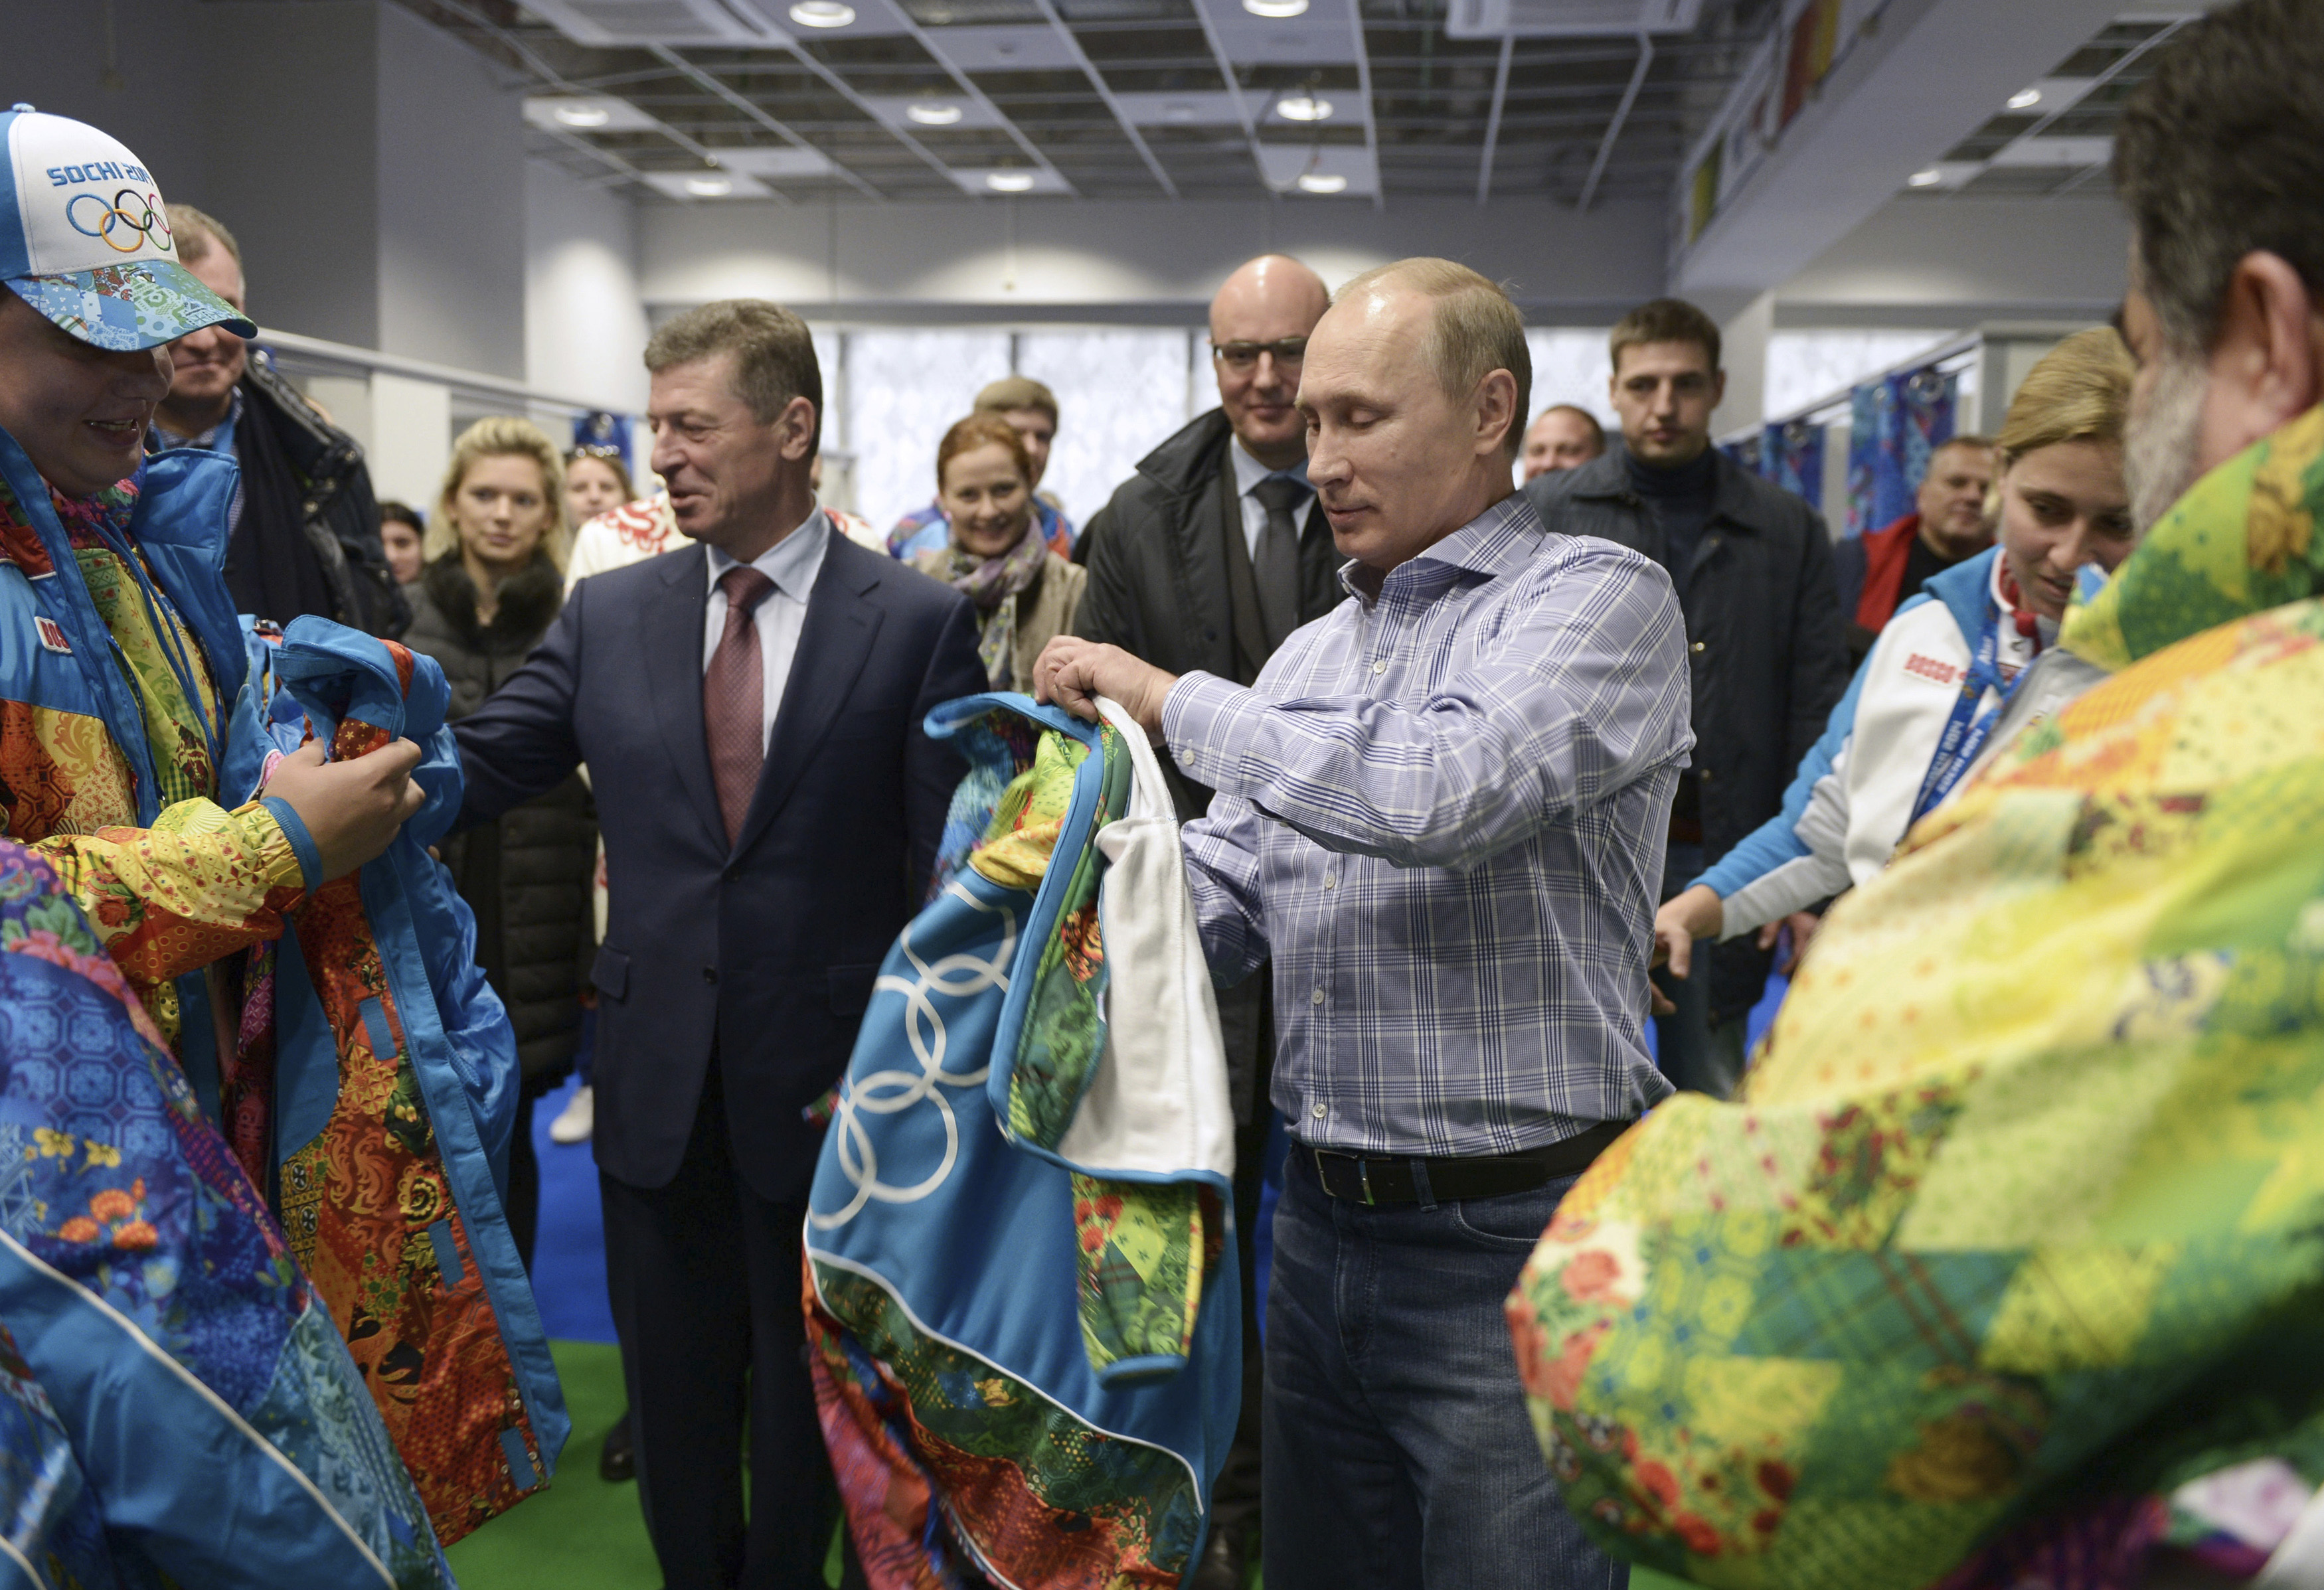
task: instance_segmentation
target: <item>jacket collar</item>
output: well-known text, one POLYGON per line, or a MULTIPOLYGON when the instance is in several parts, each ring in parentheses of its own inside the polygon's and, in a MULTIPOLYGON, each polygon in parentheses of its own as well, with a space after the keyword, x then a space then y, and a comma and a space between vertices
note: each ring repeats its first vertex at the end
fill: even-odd
MULTIPOLYGON (((1711 517, 1733 528, 1753 533, 1757 529, 1753 477, 1715 445, 1712 448, 1714 481, 1711 517)), ((1574 471, 1569 494, 1575 499, 1642 502, 1629 483, 1628 451, 1618 435, 1609 437, 1606 453, 1574 471)))
POLYGON ((1415 581, 1467 572, 1493 579, 1531 563, 1546 531, 1533 505, 1522 492, 1514 490, 1468 523, 1383 576, 1352 559, 1340 569, 1341 586, 1369 607, 1388 580, 1410 571, 1407 578, 1415 581))
POLYGON ((1185 495, 1209 489, 1213 483, 1231 433, 1222 409, 1214 409, 1196 418, 1142 458, 1136 466, 1137 472, 1174 494, 1185 495))
POLYGON ((2065 648, 2102 668, 2116 671, 2197 632, 2324 592, 2324 538, 2314 532, 2324 504, 2324 407, 2312 408, 2204 475, 2153 528, 2096 596, 2069 611, 2061 639, 2065 648))
POLYGON ((1997 545, 1927 579, 1923 589, 1932 599, 1943 602, 1961 631, 1974 645, 1988 612, 1999 608, 1994 591, 1995 569, 2003 553, 1997 545))

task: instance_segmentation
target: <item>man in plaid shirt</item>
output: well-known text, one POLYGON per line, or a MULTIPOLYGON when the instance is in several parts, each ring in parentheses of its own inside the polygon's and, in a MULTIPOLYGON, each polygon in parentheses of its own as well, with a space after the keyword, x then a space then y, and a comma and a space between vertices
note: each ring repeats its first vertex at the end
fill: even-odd
POLYGON ((1098 694, 1121 702, 1218 800, 1184 832, 1189 872, 1213 977, 1230 985, 1272 955, 1278 1039, 1273 1096, 1297 1138, 1277 1218, 1267 1346, 1264 1575, 1271 1590, 1616 1586, 1627 1572, 1592 1549, 1561 1506, 1526 1419, 1501 1303, 1561 1196, 1598 1151, 1668 1089, 1646 1047, 1646 974, 1669 807, 1692 740, 1683 617, 1666 574, 1647 558, 1604 541, 1550 536, 1509 479, 1530 374, 1519 315, 1498 287, 1452 262, 1414 259, 1366 273, 1344 287, 1309 342, 1298 402, 1310 426, 1309 476, 1331 520, 1350 600, 1290 637, 1249 690, 1199 672, 1174 678, 1116 648, 1061 638, 1040 660, 1038 693, 1090 716, 1098 694))

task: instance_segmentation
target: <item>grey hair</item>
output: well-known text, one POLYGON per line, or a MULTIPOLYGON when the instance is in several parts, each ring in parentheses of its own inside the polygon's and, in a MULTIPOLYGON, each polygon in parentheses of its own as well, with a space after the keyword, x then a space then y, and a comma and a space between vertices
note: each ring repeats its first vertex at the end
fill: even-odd
POLYGON ((2212 13, 2161 51, 2153 75, 2126 100, 2112 157, 2115 182, 2133 224, 2140 280, 2169 345, 2182 352, 2206 352, 2213 342, 2236 263, 2254 251, 2272 252, 2291 264, 2312 295, 2324 299, 2324 5, 2318 0, 2241 0, 2212 13))

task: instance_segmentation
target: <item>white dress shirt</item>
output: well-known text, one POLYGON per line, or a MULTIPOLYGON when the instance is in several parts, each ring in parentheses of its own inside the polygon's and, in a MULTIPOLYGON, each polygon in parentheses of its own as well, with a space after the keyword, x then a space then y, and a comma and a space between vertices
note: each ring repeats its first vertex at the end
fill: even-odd
MULTIPOLYGON (((827 518, 818 505, 803 523, 754 561, 753 566, 773 582, 776 589, 759 603, 752 615, 761 645, 763 676, 761 716, 762 747, 768 745, 807 615, 808 597, 823 563, 830 534, 827 518)), ((724 630, 729 603, 718 580, 738 562, 717 547, 707 548, 708 598, 706 608, 703 665, 706 675, 724 630)))
POLYGON ((1305 517, 1313 504, 1313 489, 1307 481, 1305 459, 1290 470, 1273 470, 1252 456, 1238 437, 1232 440, 1230 450, 1247 547, 1254 564, 1267 517, 1265 506, 1252 494, 1256 485, 1277 473, 1292 479, 1310 493, 1307 501, 1296 505, 1292 510, 1295 533, 1304 529, 1305 517))

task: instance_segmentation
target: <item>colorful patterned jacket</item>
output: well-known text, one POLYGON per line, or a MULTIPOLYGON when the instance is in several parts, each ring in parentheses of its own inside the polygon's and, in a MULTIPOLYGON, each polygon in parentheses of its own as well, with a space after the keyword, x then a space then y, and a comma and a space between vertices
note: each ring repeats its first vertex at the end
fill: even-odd
POLYGON ((424 749, 415 777, 429 797, 384 856, 318 890, 290 915, 292 932, 251 961, 240 1039, 223 1076, 225 1114, 237 1154, 274 1191, 292 1251, 340 1328, 447 1545, 545 1484, 569 1429, 541 1322, 502 1207, 520 1066, 505 1009, 475 963, 475 919, 427 847, 447 832, 462 802, 460 762, 444 716, 449 691, 438 664, 402 647, 311 616, 250 638, 251 695, 266 731, 232 747, 224 776, 229 788, 257 781, 271 750, 291 751, 312 733, 344 759, 406 736, 424 749))
POLYGON ((215 1100, 217 1053, 210 991, 200 969, 276 935, 309 882, 300 857, 313 850, 288 804, 249 802, 226 811, 213 798, 163 799, 163 792, 215 785, 215 767, 235 731, 255 732, 240 694, 244 668, 240 631, 220 574, 237 468, 231 459, 188 450, 158 456, 90 505, 123 524, 147 579, 176 611, 194 655, 187 659, 203 728, 172 767, 157 758, 125 662, 91 594, 87 574, 43 481, 15 441, 0 431, 0 834, 29 845, 51 862, 177 1052, 207 1106, 215 1100))
POLYGON ((2258 1568, 2324 1466, 2324 409, 2312 409, 2204 475, 2060 631, 2102 681, 2027 731, 1911 831, 1895 861, 1833 907, 1736 1103, 1682 1094, 1613 1144, 1566 1197, 1508 1302, 1519 1365, 1548 1463, 1594 1539, 1629 1559, 1732 1590, 2114 1589, 2143 1583, 2158 1538, 2205 1552, 2237 1576, 2258 1568), (2247 1508, 2222 1542, 2218 1484, 2272 1458, 2293 1507, 2247 1508))
POLYGON ((1232 1127, 1223 1054, 1167 786, 1141 731, 1093 728, 1019 694, 965 697, 930 716, 929 733, 955 738, 972 766, 949 813, 933 901, 900 936, 882 968, 817 1169, 806 1235, 809 1328, 822 1420, 866 1573, 876 1590, 953 1590, 965 1565, 1021 1590, 1167 1590, 1182 1583, 1204 1541, 1212 1485, 1233 1431, 1240 1392, 1240 1318, 1231 1226, 1232 1127))
POLYGON ((331 1321, 316 1302, 254 1187, 200 1111, 152 1021, 52 865, 25 847, 0 841, 0 1584, 93 1590, 176 1585, 268 1590, 285 1585, 449 1590, 452 1581, 416 1493, 331 1321))

